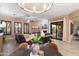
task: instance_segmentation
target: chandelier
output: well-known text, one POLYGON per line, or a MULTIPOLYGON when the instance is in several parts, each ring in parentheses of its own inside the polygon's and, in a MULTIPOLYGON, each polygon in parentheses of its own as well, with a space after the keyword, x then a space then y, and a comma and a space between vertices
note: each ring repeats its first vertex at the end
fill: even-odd
POLYGON ((45 12, 51 8, 53 4, 51 3, 18 3, 19 7, 20 7, 24 10, 32 13, 41 13, 45 12))

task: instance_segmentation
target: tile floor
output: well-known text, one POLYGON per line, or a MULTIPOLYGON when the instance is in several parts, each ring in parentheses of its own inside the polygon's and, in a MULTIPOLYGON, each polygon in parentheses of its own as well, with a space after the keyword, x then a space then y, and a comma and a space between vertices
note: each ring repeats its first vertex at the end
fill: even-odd
POLYGON ((17 45, 15 40, 6 40, 3 46, 2 56, 3 54, 3 56, 7 56, 11 54, 13 51, 17 49, 17 45))
MULTIPOLYGON (((65 56, 79 56, 79 41, 74 41, 71 43, 64 42, 60 40, 55 40, 55 42, 57 45, 60 53, 65 56)), ((11 54, 14 50, 16 50, 18 46, 17 45, 15 40, 13 40, 9 39, 11 40, 6 40, 6 41, 3 47, 3 52, 1 53, 3 56, 7 56, 11 54)))
POLYGON ((65 56, 79 56, 79 41, 72 41, 71 43, 63 42, 64 41, 57 40, 56 43, 58 47, 60 53, 65 56))

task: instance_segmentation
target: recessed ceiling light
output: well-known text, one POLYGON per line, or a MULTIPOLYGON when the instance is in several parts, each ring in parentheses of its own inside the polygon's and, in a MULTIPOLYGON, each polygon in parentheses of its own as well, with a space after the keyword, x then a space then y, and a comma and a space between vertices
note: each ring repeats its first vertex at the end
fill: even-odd
POLYGON ((44 9, 47 7, 45 3, 44 5, 44 9))
POLYGON ((36 11, 36 7, 34 5, 33 7, 33 11, 36 11))
POLYGON ((27 20, 27 23, 30 23, 30 20, 27 20))

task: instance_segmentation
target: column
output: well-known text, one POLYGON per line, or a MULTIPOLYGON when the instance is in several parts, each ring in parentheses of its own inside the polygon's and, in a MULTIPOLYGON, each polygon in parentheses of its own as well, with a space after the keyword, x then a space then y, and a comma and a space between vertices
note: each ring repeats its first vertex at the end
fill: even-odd
POLYGON ((66 16, 65 18, 64 16, 63 25, 63 41, 67 42, 71 42, 71 40, 70 36, 71 38, 70 33, 70 20, 68 16, 66 16))
POLYGON ((11 32, 13 36, 14 34, 14 21, 12 19, 11 24, 12 22, 11 29, 12 29, 11 32))

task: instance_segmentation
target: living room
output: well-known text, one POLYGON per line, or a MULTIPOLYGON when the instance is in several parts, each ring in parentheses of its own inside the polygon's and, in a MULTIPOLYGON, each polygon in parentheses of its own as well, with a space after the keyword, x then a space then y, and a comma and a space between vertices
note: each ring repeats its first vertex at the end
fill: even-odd
MULTIPOLYGON (((40 6, 40 3, 36 4, 35 3, 28 3, 28 4, 26 3, 24 5, 28 5, 29 6, 29 4, 31 5, 30 7, 33 7, 32 5, 34 5, 35 4, 36 7, 34 7, 34 10, 32 10, 33 12, 25 11, 26 9, 25 10, 24 9, 22 9, 22 6, 18 5, 18 3, 0 3, 0 5, 1 7, 0 8, 1 13, 0 13, 0 24, 1 24, 1 29, 0 30, 1 30, 0 32, 1 32, 1 36, 0 37, 1 41, 0 41, 0 54, 1 56, 33 56, 34 55, 33 53, 35 53, 34 51, 38 52, 38 54, 36 53, 35 56, 71 56, 74 55, 75 56, 75 55, 79 55, 79 46, 78 46, 79 42, 74 40, 73 40, 73 34, 74 34, 72 29, 73 29, 73 25, 71 24, 72 23, 72 19, 74 19, 75 17, 79 17, 79 7, 78 7, 79 5, 78 3, 69 3, 68 4, 67 3, 66 4, 65 3, 63 4, 63 3, 48 3, 48 4, 47 3, 41 3, 41 6, 40 6), (41 8, 41 6, 43 6, 44 5, 44 8, 46 8, 46 4, 48 6, 49 5, 49 6, 53 6, 48 9, 44 10, 44 12, 43 11, 40 11, 40 10, 43 10, 43 9, 38 10, 38 9, 41 8), (53 28, 51 27, 51 22, 53 25, 56 25, 56 26, 54 26, 55 27, 55 30, 53 31, 53 28), (26 48, 29 49, 29 51, 28 52, 25 50, 26 48), (59 23, 61 21, 61 22, 63 21, 63 24, 61 23, 61 24, 59 23), (58 40, 58 38, 61 38, 62 40, 58 40), (30 52, 30 49, 34 49, 34 50, 31 50, 31 52, 30 52), (38 11, 36 11, 36 7, 36 6, 38 11), (5 8, 6 8, 6 11, 5 11, 5 8), (4 31, 3 31, 3 28, 4 28, 4 31), (52 35, 55 35, 52 37, 52 35), (45 46, 45 47, 42 47, 42 46, 45 46), (40 7, 38 8, 39 5, 40 7), (55 36, 56 38, 53 37, 55 36), (62 11, 63 9, 64 11, 62 11), (38 11, 40 11, 39 13, 38 11), (42 12, 42 14, 40 12, 42 12), (42 47, 41 49, 40 47, 42 47), (50 47, 50 49, 48 47, 50 47), (75 47, 74 49, 73 47, 75 47), (53 49, 52 51, 51 49, 53 49), (72 51, 71 49, 73 49, 72 51), (69 51, 68 53, 67 51, 69 51), (25 53, 26 51, 27 53, 25 53), (67 10, 67 9, 69 9, 67 10), (59 25, 61 25, 59 26, 59 25), (55 33, 53 34, 53 33, 55 33), (62 33, 60 34, 60 33, 62 33), (39 40, 41 40, 39 41, 39 40), (22 49, 24 49, 22 50, 22 49), (37 51, 37 50, 39 50, 37 51), (59 7, 59 8, 58 7, 59 7), (58 8, 58 9, 57 8, 58 8), (36 12, 35 11, 36 11, 36 12), (36 49, 37 48, 37 49, 36 49), (36 49, 36 50, 35 49, 36 49), (73 53, 73 54, 72 54, 73 53)), ((77 18, 77 20, 79 19, 77 18)), ((23 4, 22 4, 23 5, 23 4)), ((25 6, 26 7, 26 6, 25 6)), ((30 9, 31 10, 31 9, 30 9)))

